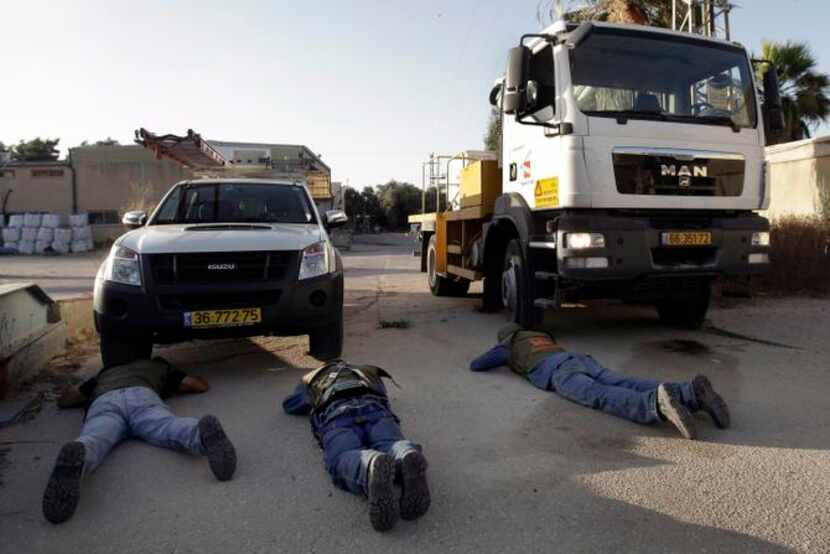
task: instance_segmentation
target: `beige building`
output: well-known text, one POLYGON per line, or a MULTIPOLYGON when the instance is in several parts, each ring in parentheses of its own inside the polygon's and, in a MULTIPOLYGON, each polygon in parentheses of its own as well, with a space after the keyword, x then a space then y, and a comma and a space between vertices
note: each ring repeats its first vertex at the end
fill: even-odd
POLYGON ((770 219, 791 215, 801 216, 806 215, 815 215, 821 212, 822 198, 830 198, 830 136, 816 138, 776 145, 766 149, 766 157, 768 165, 771 198, 769 209, 763 214, 770 219))
POLYGON ((64 214, 71 213, 73 202, 73 168, 63 161, 45 162, 12 162, 0 165, 0 211, 7 213, 38 212, 52 212, 64 214))

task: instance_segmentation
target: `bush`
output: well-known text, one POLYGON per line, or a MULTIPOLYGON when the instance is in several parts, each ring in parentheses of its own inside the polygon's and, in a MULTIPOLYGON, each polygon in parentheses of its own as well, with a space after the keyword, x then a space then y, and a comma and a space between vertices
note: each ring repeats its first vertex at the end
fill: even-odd
POLYGON ((830 292, 830 220, 824 217, 785 217, 773 222, 771 229, 771 246, 770 251, 771 265, 768 273, 758 278, 757 283, 762 290, 777 294, 797 293, 824 294, 830 292))

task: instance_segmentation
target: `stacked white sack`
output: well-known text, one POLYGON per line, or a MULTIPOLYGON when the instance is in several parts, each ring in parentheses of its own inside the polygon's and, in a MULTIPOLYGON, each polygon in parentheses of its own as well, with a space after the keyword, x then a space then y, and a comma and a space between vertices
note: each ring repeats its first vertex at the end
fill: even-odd
POLYGON ((18 247, 17 249, 20 254, 24 254, 26 255, 33 254, 34 252, 35 245, 33 241, 22 240, 18 243, 18 247))
POLYGON ((56 252, 62 254, 66 254, 70 252, 70 242, 64 242, 56 240, 51 243, 52 250, 56 252))
POLYGON ((60 227, 66 223, 66 218, 59 214, 43 214, 41 226, 44 227, 54 229, 60 227))
POLYGON ((2 238, 4 243, 17 243, 20 239, 21 232, 20 228, 12 227, 2 229, 2 238))
POLYGON ((18 250, 18 243, 16 242, 4 242, 3 245, 4 248, 9 249, 16 251, 18 250))
POLYGON ((54 230, 53 228, 42 226, 38 231, 36 238, 38 242, 46 242, 51 243, 54 239, 54 230))
POLYGON ((11 228, 22 228, 24 225, 24 216, 19 214, 10 215, 8 225, 11 228))
POLYGON ((54 242, 62 242, 68 244, 72 241, 72 230, 68 228, 58 228, 54 230, 54 242))
POLYGON ((71 244, 71 251, 74 253, 86 252, 92 250, 93 244, 91 239, 83 239, 81 240, 73 240, 71 244))
POLYGON ((76 226, 72 227, 72 241, 91 240, 92 236, 92 232, 91 227, 87 225, 88 226, 76 226))
POLYGON ((20 238, 21 241, 34 242, 37 238, 38 228, 26 226, 21 229, 21 233, 20 238))
POLYGON ((24 216, 24 227, 37 228, 41 226, 42 222, 42 214, 32 213, 26 213, 24 216))
POLYGON ((71 227, 81 227, 89 225, 88 214, 86 213, 79 213, 77 214, 73 214, 69 216, 70 224, 71 227))
POLYGON ((35 243, 34 252, 37 254, 45 254, 46 250, 51 248, 52 241, 41 240, 37 240, 35 243))

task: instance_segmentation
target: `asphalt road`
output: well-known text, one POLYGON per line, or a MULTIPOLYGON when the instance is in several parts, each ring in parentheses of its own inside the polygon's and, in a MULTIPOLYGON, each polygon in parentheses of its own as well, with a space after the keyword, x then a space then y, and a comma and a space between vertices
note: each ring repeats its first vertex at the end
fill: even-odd
POLYGON ((59 445, 75 437, 83 414, 47 405, 35 420, 0 431, 0 552, 437 552, 830 552, 830 407, 826 392, 830 386, 830 303, 826 300, 776 300, 713 310, 708 330, 682 333, 660 327, 650 309, 605 304, 571 308, 547 321, 567 347, 591 353, 609 366, 637 375, 679 381, 705 371, 731 404, 734 427, 720 432, 701 415, 699 442, 684 441, 667 426, 641 426, 578 406, 534 387, 503 368, 479 375, 466 370, 470 359, 491 345, 504 316, 477 313, 477 299, 441 299, 430 296, 414 259, 395 240, 379 238, 374 245, 357 245, 347 256, 347 359, 386 366, 402 386, 390 394, 408 437, 425 445, 433 494, 432 510, 418 522, 402 522, 388 535, 371 531, 365 502, 332 486, 306 420, 282 414, 279 403, 313 361, 304 355, 304 339, 189 344, 163 350, 164 354, 190 371, 204 374, 214 385, 208 394, 171 399, 171 407, 181 415, 217 414, 240 452, 238 471, 231 483, 215 483, 204 460, 128 440, 83 485, 81 504, 74 518, 62 526, 50 526, 40 515, 41 494, 59 445), (377 329, 381 320, 407 319, 409 329, 377 329))

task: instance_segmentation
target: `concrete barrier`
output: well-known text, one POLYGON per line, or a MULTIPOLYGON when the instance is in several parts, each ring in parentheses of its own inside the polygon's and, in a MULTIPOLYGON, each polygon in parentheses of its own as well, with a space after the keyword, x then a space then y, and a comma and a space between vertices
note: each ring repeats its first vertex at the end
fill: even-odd
POLYGON ((0 284, 0 399, 4 398, 9 390, 39 373, 53 357, 63 352, 66 344, 66 325, 61 319, 59 309, 55 303, 39 286, 29 283, 0 284))

